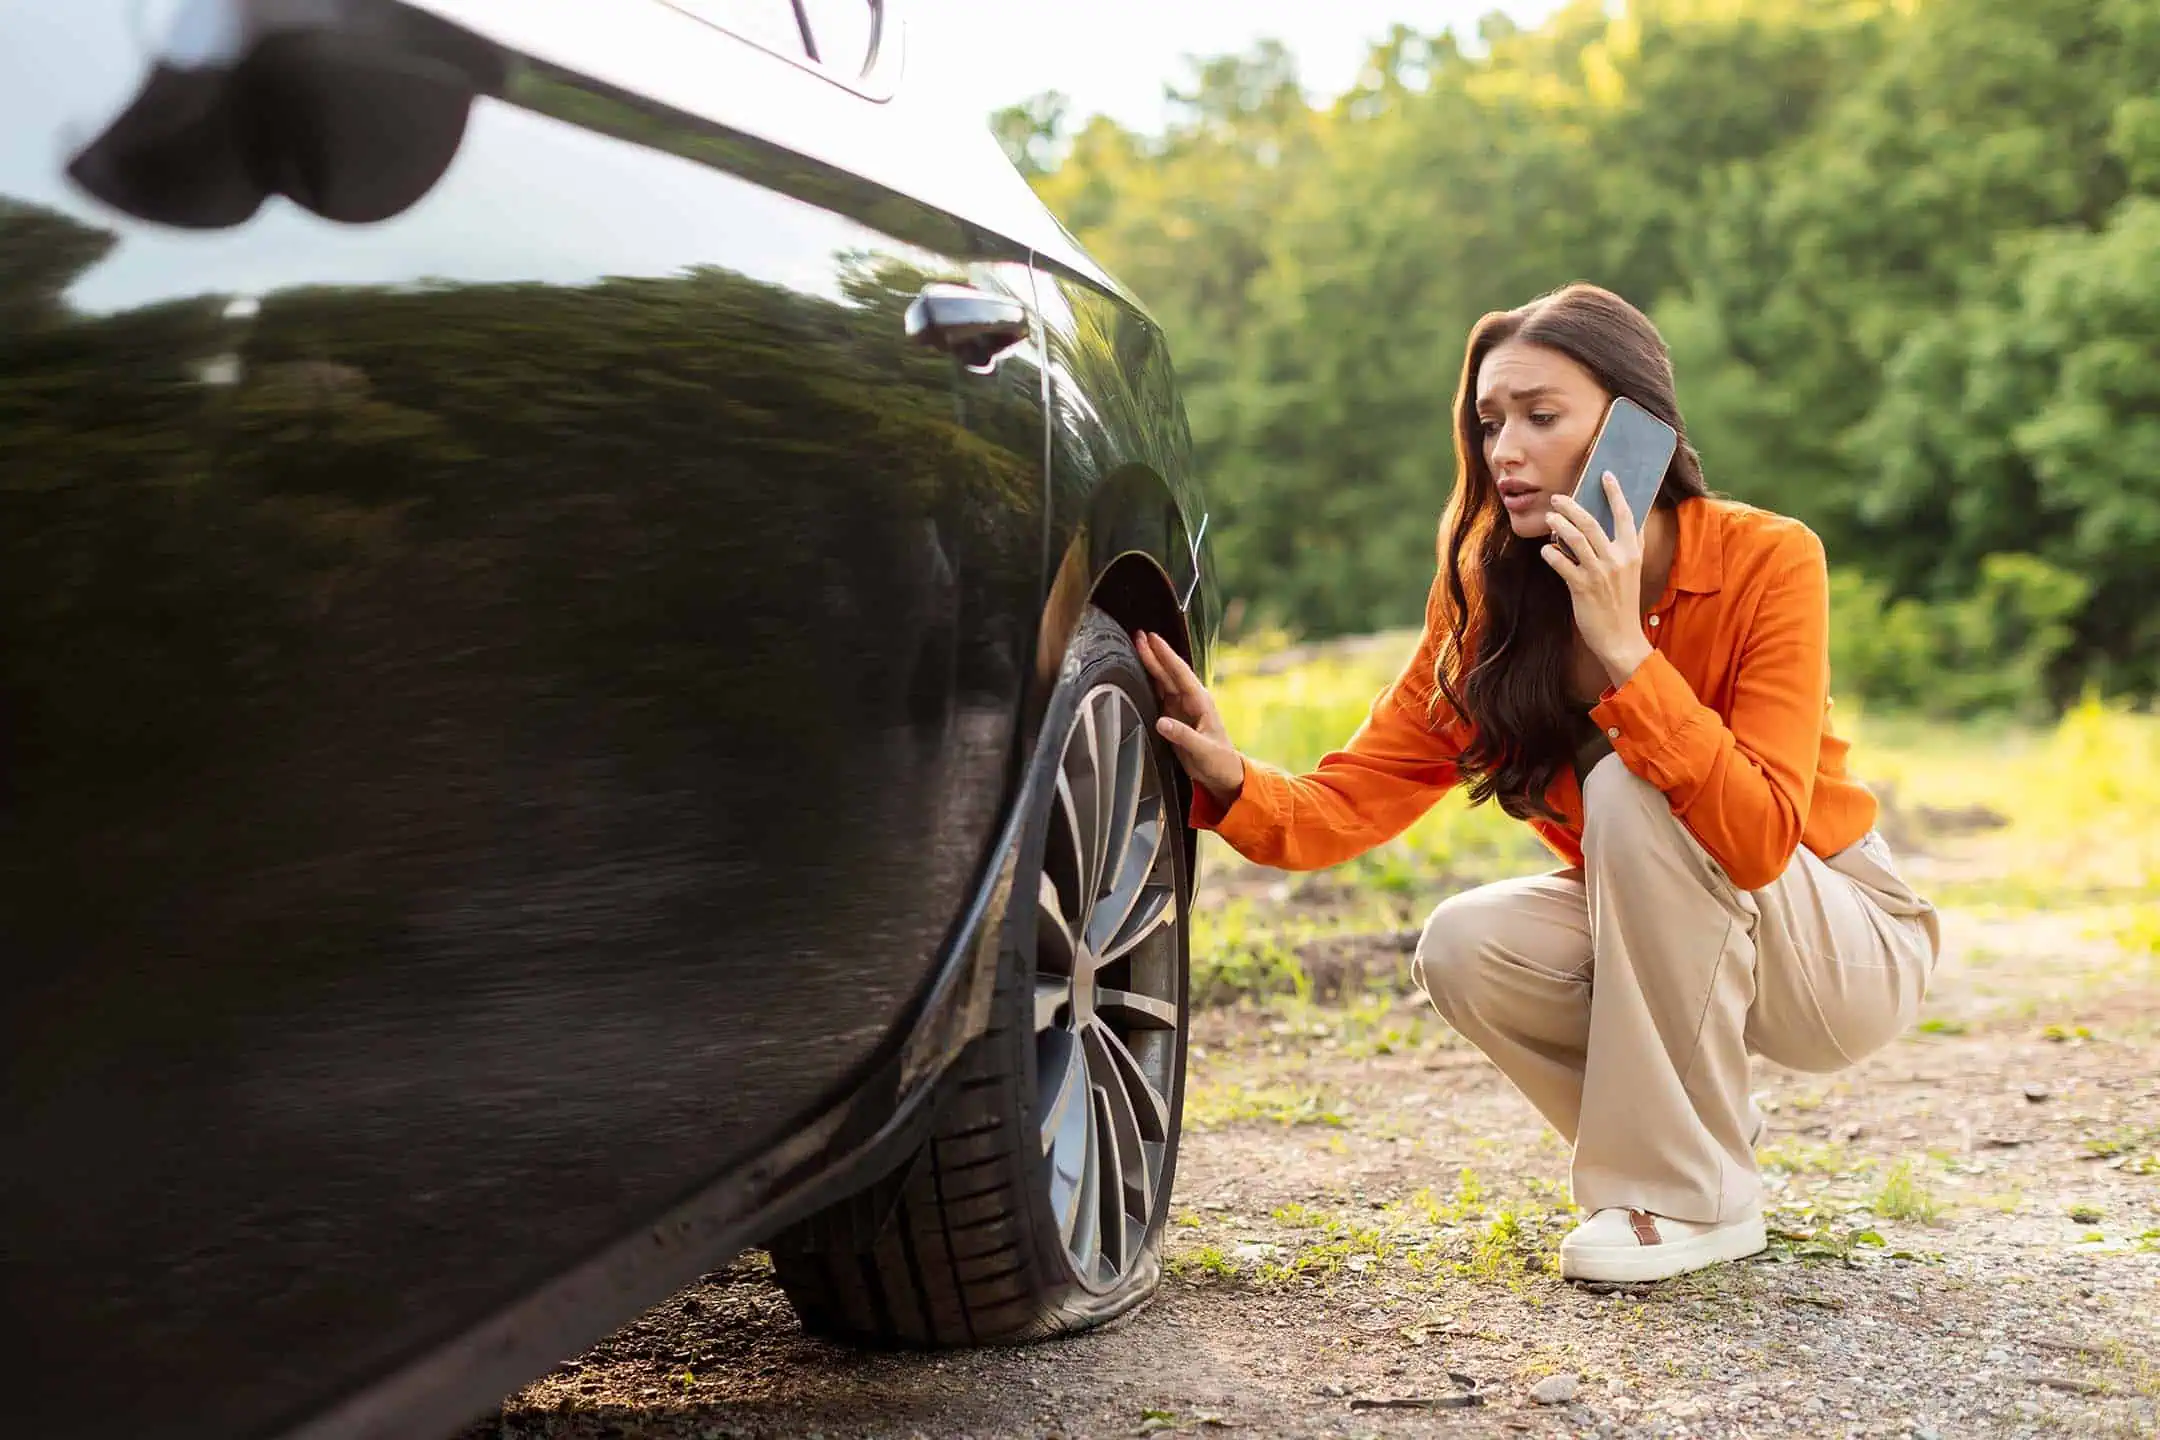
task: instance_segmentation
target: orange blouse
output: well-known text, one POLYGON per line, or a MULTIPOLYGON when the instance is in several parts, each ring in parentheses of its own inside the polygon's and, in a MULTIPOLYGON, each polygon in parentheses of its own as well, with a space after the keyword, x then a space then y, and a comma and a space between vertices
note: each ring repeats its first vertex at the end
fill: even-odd
MULTIPOLYGON (((1654 652, 1619 689, 1608 689, 1590 713, 1626 766, 1666 794, 1677 817, 1742 890, 1761 889, 1780 876, 1801 844, 1825 858, 1861 839, 1876 821, 1877 801, 1846 769, 1847 743, 1829 730, 1828 569, 1819 537, 1797 520, 1724 499, 1698 498, 1679 503, 1675 552, 1665 591, 1644 621, 1654 652)), ((1242 791, 1227 811, 1196 787, 1190 823, 1217 832, 1248 860, 1282 869, 1312 870, 1342 862, 1401 833, 1459 780, 1457 761, 1473 730, 1435 691, 1431 672, 1446 626, 1443 584, 1435 579, 1418 648, 1346 745, 1302 776, 1247 758, 1242 791)), ((1564 767, 1546 797, 1563 822, 1527 822, 1567 865, 1581 864, 1582 799, 1572 767, 1564 767)))

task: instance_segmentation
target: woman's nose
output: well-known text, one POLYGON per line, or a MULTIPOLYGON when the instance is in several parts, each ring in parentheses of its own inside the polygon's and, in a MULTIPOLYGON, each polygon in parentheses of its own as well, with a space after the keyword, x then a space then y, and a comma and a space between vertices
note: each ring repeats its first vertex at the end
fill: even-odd
POLYGON ((1497 473, 1506 465, 1519 462, 1523 458, 1516 427, 1511 423, 1504 423, 1493 439, 1490 454, 1490 463, 1497 473))

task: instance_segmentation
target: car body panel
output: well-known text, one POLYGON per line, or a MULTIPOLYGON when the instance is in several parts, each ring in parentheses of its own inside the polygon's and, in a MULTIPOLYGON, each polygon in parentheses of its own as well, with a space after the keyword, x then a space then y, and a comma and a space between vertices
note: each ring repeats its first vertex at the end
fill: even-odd
MULTIPOLYGON (((858 175, 563 69, 513 61, 505 94, 476 102, 450 173, 413 209, 372 226, 337 226, 275 199, 242 225, 190 233, 140 223, 72 189, 60 164, 126 103, 150 61, 122 0, 53 15, 9 9, 0 70, 0 446, 8 479, 0 624, 6 744, 0 854, 10 1078, 0 1210, 10 1312, 41 1317, 27 1399, 39 1434, 250 1435, 280 1429, 430 1352, 724 1181, 744 1192, 815 1116, 860 1144, 893 1118, 848 1108, 895 1055, 981 892, 1010 796, 1043 571, 1042 378, 1033 337, 980 376, 904 339, 903 309, 923 282, 961 282, 1033 303, 1026 247, 858 175)), ((873 130, 881 108, 666 7, 668 62, 816 84, 873 130)))
MULTIPOLYGON (((1204 666, 1214 601, 1174 383, 1155 327, 1038 204, 982 127, 942 125, 897 77, 880 101, 658 0, 435 0, 416 7, 500 46, 500 86, 474 104, 449 170, 413 208, 371 225, 334 224, 274 198, 243 222, 190 232, 142 222, 71 185, 64 166, 176 56, 130 0, 0 0, 0 975, 6 987, 0 1294, 38 1326, 9 1373, 38 1434, 414 1436, 451 1424, 735 1252, 904 1161, 926 1126, 940 1074, 983 1027, 998 954, 1034 907, 1009 907, 1022 759, 1081 604, 1176 632, 1204 666), (935 280, 1020 300, 1032 329, 983 375, 902 340, 907 300, 935 280)), ((278 24, 338 12, 346 0, 251 0, 278 24)))
MULTIPOLYGON (((1204 674, 1220 608, 1206 535, 1209 518, 1192 467, 1190 436, 1166 341, 1157 325, 1114 287, 1038 257, 1036 291, 1045 326, 1050 386, 1050 511, 1053 609, 1066 571, 1084 574, 1089 591, 1097 593, 1120 559, 1144 559, 1161 580, 1176 610, 1176 623, 1163 626, 1204 674)), ((1037 654, 1038 671, 1055 668, 1055 655, 1037 654)))

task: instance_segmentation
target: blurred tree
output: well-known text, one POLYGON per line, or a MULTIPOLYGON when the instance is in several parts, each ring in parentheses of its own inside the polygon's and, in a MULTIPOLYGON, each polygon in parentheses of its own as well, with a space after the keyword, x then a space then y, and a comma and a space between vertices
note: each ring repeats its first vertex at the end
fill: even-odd
POLYGON ((1577 0, 1534 29, 1489 19, 1471 44, 1398 26, 1373 49, 1354 89, 1323 110, 1307 105, 1279 48, 1199 62, 1159 140, 1093 117, 1037 187, 1067 221, 1160 315, 1177 352, 1200 461, 1217 503, 1224 591, 1258 617, 1317 634, 1414 620, 1430 573, 1434 522, 1454 471, 1449 410, 1465 331, 1478 315, 1579 277, 1616 287, 1657 316, 1672 348, 1691 431, 1718 489, 1804 517, 1826 536, 1835 562, 1867 571, 1885 598, 1934 606, 2045 590, 2007 586, 1988 557, 2009 552, 2089 579, 2042 669, 2058 699, 2090 673, 2132 690, 2160 687, 2160 635, 2127 595, 2160 561, 2153 303, 2160 290, 2160 0, 1637 0, 1618 8, 1577 0))
POLYGON ((991 129, 1008 158, 1030 181, 1053 171, 1061 157, 1070 106, 1070 98, 1054 90, 1039 93, 1022 102, 998 110, 991 116, 991 129))

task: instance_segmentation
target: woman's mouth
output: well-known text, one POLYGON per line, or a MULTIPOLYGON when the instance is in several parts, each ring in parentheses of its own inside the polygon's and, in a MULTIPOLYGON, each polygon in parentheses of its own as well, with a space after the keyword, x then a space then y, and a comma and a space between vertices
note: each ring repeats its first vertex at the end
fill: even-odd
POLYGON ((1511 514, 1520 513, 1532 507, 1543 493, 1539 488, 1526 482, 1509 480, 1500 482, 1497 488, 1503 505, 1511 514))

